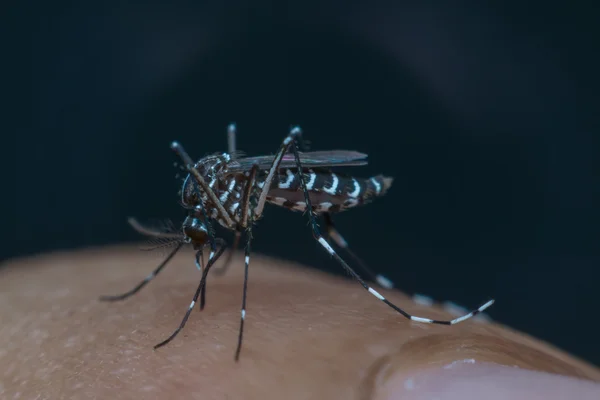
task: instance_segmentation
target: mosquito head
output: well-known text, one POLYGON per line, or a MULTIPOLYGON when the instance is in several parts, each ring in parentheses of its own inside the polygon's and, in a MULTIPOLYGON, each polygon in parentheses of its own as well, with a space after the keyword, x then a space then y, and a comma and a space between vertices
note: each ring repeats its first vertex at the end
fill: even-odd
POLYGON ((201 249, 208 241, 209 236, 208 231, 204 222, 199 218, 192 216, 188 216, 183 223, 183 231, 186 242, 193 244, 195 250, 201 249))

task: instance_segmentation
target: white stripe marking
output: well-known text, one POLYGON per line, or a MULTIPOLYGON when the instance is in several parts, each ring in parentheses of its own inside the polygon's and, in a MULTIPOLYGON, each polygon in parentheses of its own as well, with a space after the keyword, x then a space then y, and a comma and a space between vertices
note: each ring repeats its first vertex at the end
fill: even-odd
POLYGON ((494 305, 495 300, 490 300, 485 304, 480 307, 479 307, 478 311, 480 311, 480 312, 486 309, 492 305, 493 303, 494 305))
POLYGON ((414 296, 413 294, 413 301, 417 304, 424 306, 431 306, 434 304, 434 300, 431 297, 419 294, 415 294, 414 296))
POLYGON ((229 195, 235 186, 236 182, 235 179, 231 179, 227 190, 223 193, 221 195, 219 199, 222 203, 226 202, 229 195))
POLYGON ((246 314, 245 309, 242 309, 241 312, 241 319, 244 320, 245 320, 245 316, 246 314))
POLYGON ((359 196, 360 192, 360 186, 359 182, 355 179, 353 177, 354 189, 352 193, 351 191, 348 195, 353 198, 357 198, 359 196))
POLYGON ((278 188, 283 189, 289 189, 294 178, 294 174, 288 169, 286 169, 287 178, 285 182, 281 182, 279 183, 278 188))
POLYGON ((193 309, 194 305, 195 305, 195 301, 192 301, 189 307, 189 309, 193 309))
POLYGON ((338 177, 333 173, 331 175, 333 179, 331 186, 330 188, 323 187, 323 191, 329 194, 334 195, 336 194, 339 181, 338 177))
POLYGON ((278 205, 282 206, 286 201, 286 199, 281 197, 274 197, 272 198, 268 198, 267 200, 272 203, 278 205))
POLYGON ((348 199, 343 203, 343 207, 348 208, 356 206, 358 204, 358 200, 356 199, 348 199))
POLYGON ((472 311, 471 313, 468 314, 461 317, 454 319, 456 320, 451 321, 451 325, 453 325, 461 322, 472 317, 473 315, 472 311))
POLYGON ((303 201, 297 201, 293 207, 293 209, 302 211, 303 210, 306 208, 306 203, 303 201))
POLYGON ((382 275, 377 275, 376 278, 376 282, 381 286, 386 289, 391 289, 394 287, 393 282, 384 276, 382 275))
POLYGON ((225 203, 229 195, 229 193, 228 191, 224 191, 226 192, 222 193, 220 197, 219 198, 219 199, 221 203, 225 203))
POLYGON ((427 323, 431 323, 434 321, 432 320, 427 318, 423 318, 414 316, 411 316, 411 320, 415 321, 416 322, 427 323))
POLYGON ((329 233, 330 237, 342 248, 347 248, 348 244, 346 240, 341 236, 337 230, 333 229, 331 229, 329 233))
POLYGON ((335 253, 335 251, 333 249, 326 240, 322 237, 321 236, 318 240, 321 245, 332 255, 336 254, 335 253))
POLYGON ((368 291, 380 300, 383 301, 386 299, 380 294, 372 288, 370 286, 368 290, 368 291))
POLYGON ((316 173, 315 173, 311 170, 309 170, 310 174, 309 175, 309 181, 307 184, 307 190, 312 190, 315 182, 316 180, 316 173))
POLYGON ((237 202, 235 204, 234 202, 230 208, 230 210, 233 214, 236 211, 240 204, 241 203, 237 202))
POLYGON ((236 180, 232 178, 232 179, 229 185, 228 190, 231 191, 232 191, 235 186, 236 182, 236 180))
POLYGON ((249 263, 249 256, 245 256, 245 264, 248 265, 249 263))
POLYGON ((374 177, 370 179, 373 184, 375 187, 376 194, 379 194, 381 191, 381 185, 374 177))
POLYGON ((329 202, 323 202, 318 205, 318 209, 323 210, 321 211, 326 211, 330 209, 333 205, 333 203, 329 202))

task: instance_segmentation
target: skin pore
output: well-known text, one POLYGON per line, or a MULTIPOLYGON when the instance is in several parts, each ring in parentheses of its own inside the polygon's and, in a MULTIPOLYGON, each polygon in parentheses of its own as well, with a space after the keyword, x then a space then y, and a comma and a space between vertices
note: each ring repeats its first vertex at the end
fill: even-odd
MULTIPOLYGON (((549 391, 543 398, 562 398, 552 384, 580 399, 600 397, 600 370, 536 339, 486 320, 470 320, 451 327, 413 323, 403 318, 363 290, 357 283, 290 263, 256 255, 251 258, 244 342, 239 363, 234 363, 243 280, 243 254, 237 253, 229 270, 224 276, 209 275, 206 309, 193 311, 184 329, 170 344, 155 351, 152 346, 169 336, 179 324, 201 277, 193 264, 193 253, 184 249, 159 276, 135 296, 117 303, 98 302, 99 295, 124 293, 140 281, 160 262, 160 255, 143 253, 134 247, 113 247, 60 253, 12 261, 0 267, 0 399, 64 398, 223 399, 352 399, 415 398, 452 398, 453 390, 481 391, 478 398, 493 398, 504 390, 524 390, 512 398, 531 398, 527 391, 549 391), (559 375, 534 374, 527 371, 537 371, 559 375), (475 387, 468 379, 476 379, 475 387)), ((440 319, 454 317, 440 307, 419 305, 399 291, 380 290, 382 294, 415 315, 440 319)))

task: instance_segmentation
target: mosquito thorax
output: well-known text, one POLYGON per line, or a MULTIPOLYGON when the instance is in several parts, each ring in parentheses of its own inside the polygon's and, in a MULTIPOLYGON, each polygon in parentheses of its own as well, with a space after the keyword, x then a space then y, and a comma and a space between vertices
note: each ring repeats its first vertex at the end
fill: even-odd
MULTIPOLYGON (((214 189, 218 189, 218 179, 220 174, 227 169, 227 163, 230 159, 229 155, 225 153, 207 156, 199 160, 194 166, 207 183, 214 189)), ((199 195, 203 194, 199 189, 193 177, 188 174, 184 180, 181 192, 181 201, 184 206, 195 206, 206 200, 204 197, 200 200, 199 195)))

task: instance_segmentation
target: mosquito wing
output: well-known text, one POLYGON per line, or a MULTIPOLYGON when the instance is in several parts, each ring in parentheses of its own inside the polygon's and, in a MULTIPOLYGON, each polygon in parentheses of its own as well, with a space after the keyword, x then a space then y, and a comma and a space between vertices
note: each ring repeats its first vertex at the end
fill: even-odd
MULTIPOLYGON (((304 153, 299 152, 300 161, 303 167, 323 167, 346 166, 361 166, 367 164, 367 155, 359 152, 342 150, 334 150, 332 151, 317 151, 304 153)), ((260 169, 265 170, 270 168, 275 157, 274 155, 265 156, 249 157, 234 160, 228 164, 228 168, 229 172, 237 173, 249 170, 253 164, 257 163, 260 169)), ((296 168, 296 163, 295 158, 293 153, 286 153, 283 157, 279 168, 296 168)))

